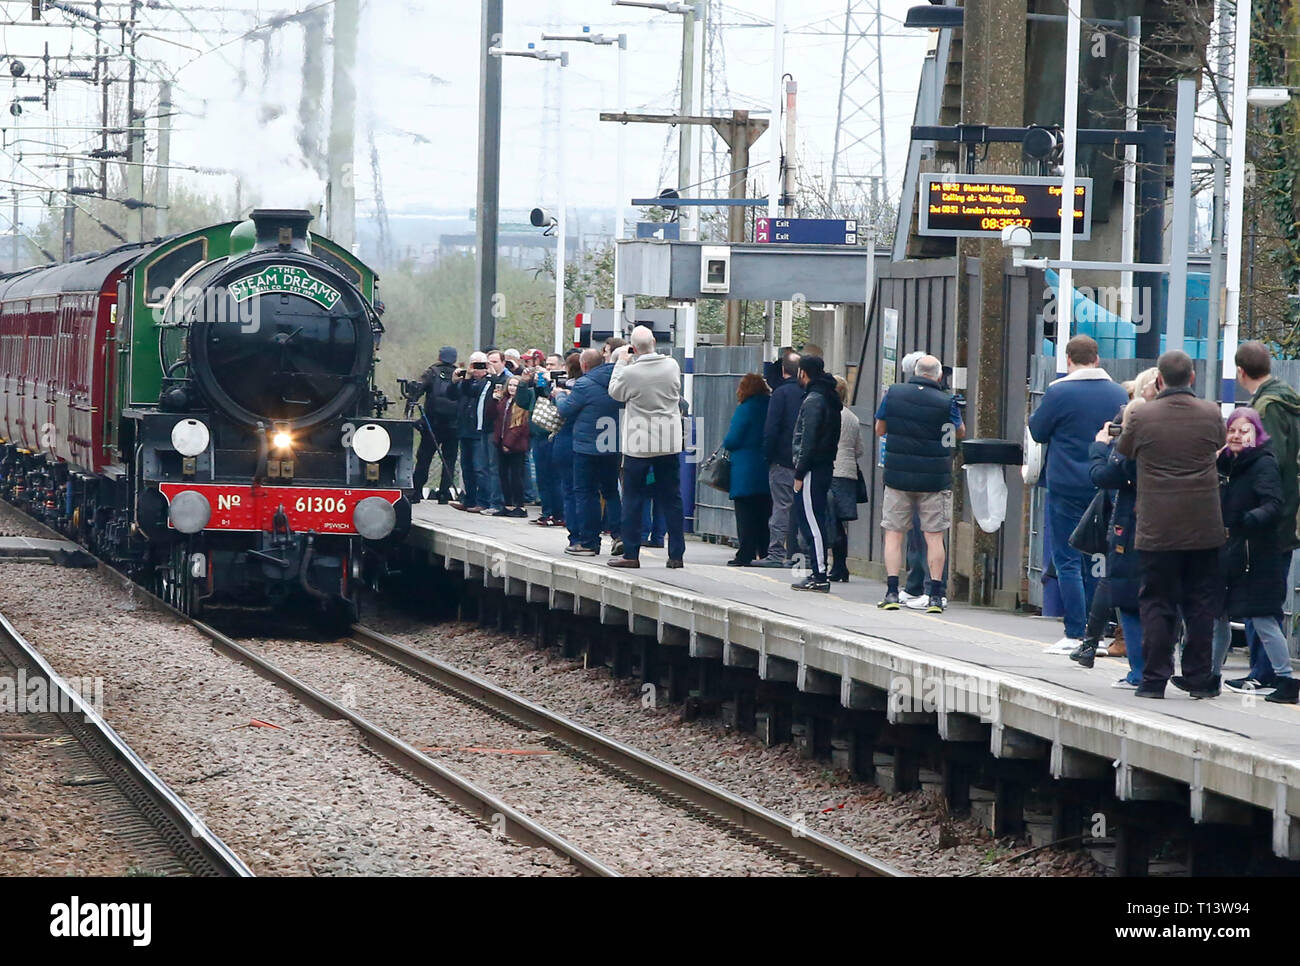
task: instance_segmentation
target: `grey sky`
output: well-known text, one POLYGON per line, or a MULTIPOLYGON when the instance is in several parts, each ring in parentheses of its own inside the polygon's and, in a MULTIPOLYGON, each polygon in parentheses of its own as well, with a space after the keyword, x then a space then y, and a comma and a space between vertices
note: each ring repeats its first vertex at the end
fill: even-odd
MULTIPOLYGON (((365 0, 359 44, 356 162, 359 217, 369 214, 373 194, 367 132, 375 131, 388 209, 395 214, 445 208, 469 210, 474 200, 476 166, 479 4, 470 0, 365 0)), ((214 45, 276 15, 312 4, 205 0, 141 13, 147 23, 165 28, 197 27, 197 32, 157 34, 207 52, 195 60, 195 51, 150 38, 140 41, 140 56, 163 60, 178 74, 177 107, 190 116, 179 118, 171 152, 174 162, 234 169, 267 205, 317 204, 323 197, 323 180, 303 163, 297 140, 303 32, 294 25, 275 32, 268 45, 236 39, 211 52, 214 45), (247 80, 241 94, 234 75, 242 68, 247 80)), ((564 134, 570 205, 613 205, 616 128, 597 121, 597 111, 616 109, 616 55, 612 49, 571 43, 569 68, 523 59, 505 60, 501 204, 514 209, 550 200, 557 168, 557 85, 563 82, 567 116, 564 134)), ((606 0, 506 0, 504 45, 513 48, 538 40, 546 26, 628 34, 629 109, 653 112, 673 111, 680 44, 680 17, 632 8, 615 8, 606 0)), ((845 0, 787 2, 786 70, 799 82, 799 155, 801 163, 830 168, 840 74, 845 0)), ((886 133, 890 190, 899 188, 926 33, 901 28, 908 0, 883 0, 886 133)), ((772 28, 741 25, 773 17, 772 0, 736 0, 723 6, 726 79, 731 105, 766 112, 771 96, 772 28)), ((628 196, 653 194, 676 178, 665 145, 676 133, 666 126, 630 125, 628 129, 628 196)), ((51 118, 64 125, 86 124, 96 106, 92 93, 64 82, 51 118)), ((9 27, 0 38, 9 50, 34 46, 57 33, 86 50, 90 34, 9 27)), ((177 174, 176 179, 232 195, 233 178, 177 174)), ((755 161, 769 158, 766 134, 754 145, 755 161)), ((29 110, 23 122, 35 124, 38 115, 29 110)), ((328 103, 319 110, 325 125, 328 103)), ((728 103, 719 90, 719 109, 728 103)))

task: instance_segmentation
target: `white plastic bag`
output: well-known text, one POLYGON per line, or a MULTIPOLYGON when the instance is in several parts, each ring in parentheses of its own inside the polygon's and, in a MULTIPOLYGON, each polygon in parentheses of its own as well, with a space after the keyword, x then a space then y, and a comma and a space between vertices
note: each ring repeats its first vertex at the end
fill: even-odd
POLYGON ((967 490, 973 515, 983 531, 991 533, 997 531, 1005 519, 1008 488, 1005 481, 1005 467, 997 464, 968 464, 964 467, 967 473, 967 490))

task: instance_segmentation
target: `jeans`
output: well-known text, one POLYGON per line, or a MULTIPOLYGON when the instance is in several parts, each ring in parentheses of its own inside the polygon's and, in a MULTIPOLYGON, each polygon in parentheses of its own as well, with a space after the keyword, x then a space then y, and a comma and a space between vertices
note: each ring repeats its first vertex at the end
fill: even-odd
MULTIPOLYGON (((1258 617, 1245 620, 1248 633, 1253 629, 1259 640, 1261 649, 1266 656, 1266 673, 1261 677, 1253 665, 1248 676, 1262 682, 1275 678, 1291 677, 1292 671, 1288 643, 1279 621, 1272 617, 1258 617)), ((1215 622, 1213 642, 1213 659, 1212 674, 1219 674, 1228 650, 1231 638, 1230 621, 1226 618, 1221 618, 1215 622)))
POLYGON ((1069 539, 1088 508, 1089 500, 1080 500, 1049 492, 1048 503, 1052 557, 1056 571, 1064 612, 1064 628, 1066 638, 1082 639, 1085 632, 1089 599, 1096 583, 1091 559, 1069 545, 1069 539))
POLYGON ((1124 643, 1130 668, 1126 678, 1129 683, 1136 685, 1141 683, 1144 665, 1142 624, 1139 612, 1122 609, 1118 611, 1124 638, 1124 643))
POLYGON ((790 557, 791 537, 793 529, 791 516, 795 498, 793 490, 794 468, 772 463, 769 467, 769 486, 772 503, 772 511, 769 520, 769 543, 767 555, 771 560, 784 561, 790 557))
POLYGON ((598 551, 600 546, 602 513, 601 498, 605 501, 607 511, 612 519, 620 519, 620 503, 618 487, 618 471, 620 458, 618 454, 590 454, 574 453, 573 472, 579 531, 577 539, 578 544, 598 551))
POLYGON ((540 482, 537 478, 537 464, 533 454, 533 446, 531 445, 525 453, 525 464, 523 473, 524 501, 531 504, 540 500, 540 494, 539 490, 540 482))
POLYGON ((643 544, 650 543, 663 545, 666 533, 666 522, 662 507, 656 498, 645 501, 642 517, 642 524, 643 544))
MULTIPOLYGON (((914 597, 927 595, 930 578, 928 563, 928 546, 920 525, 919 514, 914 513, 912 525, 906 536, 906 556, 907 578, 904 590, 908 595, 914 597)), ((945 554, 944 567, 942 577, 944 586, 947 587, 949 556, 945 554)))
POLYGON ((811 469, 804 477, 800 491, 796 494, 795 515, 800 536, 807 548, 809 569, 814 578, 824 579, 827 547, 828 494, 834 469, 828 465, 811 469))
POLYGON ((484 437, 487 470, 485 486, 481 482, 480 491, 480 505, 485 508, 495 510, 503 508, 503 495, 500 480, 500 451, 492 440, 490 436, 484 437))
POLYGON ((563 509, 563 516, 566 526, 570 545, 576 545, 578 541, 580 515, 578 511, 574 478, 574 456, 572 448, 572 437, 561 436, 552 441, 551 457, 554 474, 558 481, 563 509))
POLYGON ((680 453, 644 458, 628 456, 624 459, 622 521, 623 557, 629 560, 638 560, 641 541, 641 530, 644 503, 651 497, 662 507, 667 533, 667 551, 669 559, 682 560, 685 551, 684 530, 684 509, 680 485, 680 453), (651 471, 655 477, 653 483, 647 482, 651 471))
POLYGON ((465 491, 463 501, 466 506, 486 507, 493 488, 488 476, 495 477, 495 472, 490 468, 488 453, 496 453, 496 449, 488 436, 481 436, 461 439, 462 479, 465 491))
POLYGON ((549 438, 533 438, 531 446, 532 463, 535 469, 537 486, 542 507, 541 512, 543 517, 559 519, 564 517, 564 507, 560 481, 553 464, 553 455, 554 441, 549 438))

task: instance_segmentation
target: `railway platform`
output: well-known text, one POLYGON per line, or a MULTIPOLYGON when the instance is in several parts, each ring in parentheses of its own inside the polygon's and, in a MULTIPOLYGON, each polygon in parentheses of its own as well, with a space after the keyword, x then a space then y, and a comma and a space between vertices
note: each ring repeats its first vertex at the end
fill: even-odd
MULTIPOLYGON (((890 729, 934 729, 946 747, 956 742, 1005 762, 1044 765, 1053 780, 1112 784, 1118 803, 1162 803, 1204 829, 1271 830, 1271 852, 1284 859, 1300 860, 1300 709, 1226 691, 1216 700, 1197 700, 1170 686, 1163 702, 1142 701, 1112 685, 1128 667, 1123 659, 1098 658, 1094 669, 1083 669, 1062 656, 1042 653, 1061 634, 1059 621, 953 604, 943 615, 876 609, 884 585, 856 576, 827 595, 795 592, 785 570, 725 567, 732 549, 688 539, 684 569, 669 570, 664 550, 642 549, 640 570, 615 570, 604 565, 607 558, 564 555, 565 530, 530 526, 521 520, 469 515, 427 501, 415 507, 409 543, 434 564, 504 594, 615 625, 732 668, 751 670, 761 681, 782 682, 851 710, 882 712, 890 729)), ((1235 651, 1229 665, 1245 663, 1235 651)))

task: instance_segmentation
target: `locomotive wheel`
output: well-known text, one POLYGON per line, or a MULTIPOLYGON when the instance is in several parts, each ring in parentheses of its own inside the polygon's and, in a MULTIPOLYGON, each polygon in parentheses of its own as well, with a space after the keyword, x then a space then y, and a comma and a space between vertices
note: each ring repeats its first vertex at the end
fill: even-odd
POLYGON ((170 549, 167 561, 158 570, 160 587, 158 592, 164 601, 182 613, 188 615, 192 613, 195 594, 194 583, 189 570, 189 550, 188 541, 177 541, 170 549))

